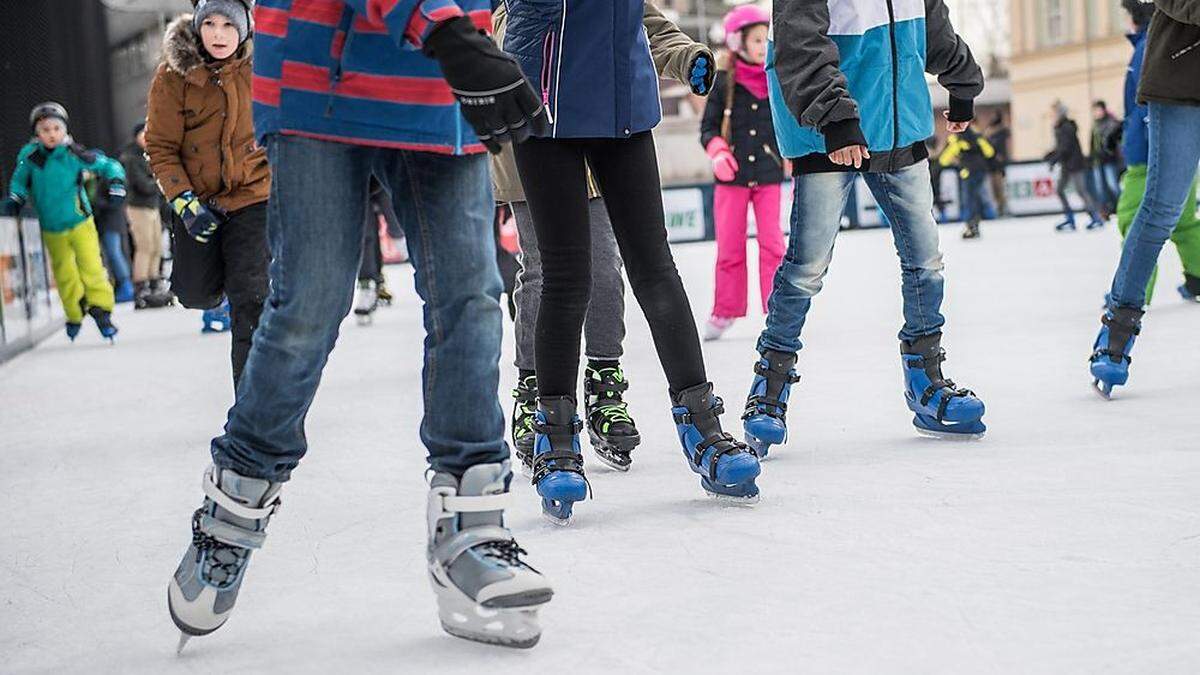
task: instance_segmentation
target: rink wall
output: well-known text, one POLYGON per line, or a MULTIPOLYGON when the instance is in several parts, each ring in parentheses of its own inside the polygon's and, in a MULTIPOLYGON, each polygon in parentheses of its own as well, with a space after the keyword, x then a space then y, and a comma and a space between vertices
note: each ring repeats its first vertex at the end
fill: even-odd
POLYGON ((0 217, 0 364, 35 345, 61 327, 63 319, 60 305, 53 296, 48 258, 43 248, 38 220, 31 218, 0 217))
MULTIPOLYGON (((1057 172, 1043 161, 1012 162, 1006 166, 1005 185, 1009 215, 1015 217, 1061 214, 1061 205, 1057 196, 1057 172)), ((664 208, 670 241, 674 243, 711 240, 715 238, 712 201, 713 183, 669 186, 663 189, 664 208)), ((841 222, 843 230, 886 226, 874 199, 864 181, 858 179, 841 222)), ((955 168, 946 168, 939 175, 944 208, 940 222, 956 222, 961 219, 962 181, 955 168)), ((781 213, 786 225, 791 210, 792 193, 789 188, 783 191, 781 213)), ((1067 195, 1074 209, 1081 210, 1084 202, 1073 192, 1067 195)))

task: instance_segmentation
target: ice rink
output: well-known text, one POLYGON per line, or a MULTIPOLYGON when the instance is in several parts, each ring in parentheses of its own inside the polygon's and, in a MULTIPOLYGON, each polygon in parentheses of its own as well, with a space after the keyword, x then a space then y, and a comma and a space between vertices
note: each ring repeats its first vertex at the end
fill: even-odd
MULTIPOLYGON (((674 437, 665 384, 637 305, 628 296, 630 402, 644 439, 629 475, 616 474, 588 457, 594 500, 579 504, 569 528, 546 524, 528 480, 514 480, 518 500, 508 522, 558 593, 542 614, 544 638, 533 651, 512 651, 464 642, 441 633, 424 569, 424 449, 419 445, 421 323, 409 267, 388 268, 399 302, 366 328, 347 322, 308 420, 309 455, 286 488, 265 549, 255 555, 234 616, 224 628, 174 656, 177 633, 166 612, 165 586, 188 542, 210 438, 219 432, 231 399, 227 336, 200 336, 198 311, 118 311, 119 343, 103 344, 90 323, 74 346, 59 334, 0 369, 0 673, 698 673, 899 672, 922 673, 1196 673, 1200 666, 1200 308, 1178 298, 1179 261, 1168 245, 1156 298, 1136 347, 1130 383, 1107 403, 1092 392, 1086 362, 1119 250, 1115 231, 1055 234, 1051 218, 985 223, 983 240, 963 243, 955 226, 941 229, 947 265, 947 374, 985 399, 989 434, 981 443, 955 444, 917 437, 903 400, 896 334, 900 322, 898 266, 887 231, 845 232, 809 322, 790 414, 791 440, 764 463, 759 506, 724 507, 705 498, 674 437)), ((726 427, 737 432, 762 318, 756 314, 705 348, 710 377, 727 401, 726 427)), ((711 305, 713 244, 687 244, 674 249, 700 319, 711 305)), ((501 394, 506 411, 515 376, 507 327, 501 394)))

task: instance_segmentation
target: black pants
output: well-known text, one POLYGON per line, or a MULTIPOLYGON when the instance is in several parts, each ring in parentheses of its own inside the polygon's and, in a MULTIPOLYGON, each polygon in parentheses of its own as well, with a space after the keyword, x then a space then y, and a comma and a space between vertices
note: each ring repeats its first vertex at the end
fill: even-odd
POLYGON ((651 132, 644 132, 627 139, 533 139, 516 146, 516 162, 536 229, 544 276, 541 303, 536 327, 535 358, 540 396, 574 395, 576 390, 581 334, 589 302, 591 254, 586 171, 590 167, 601 189, 633 292, 649 324, 657 352, 672 391, 677 392, 707 381, 700 344, 689 302, 668 246, 656 156, 651 132))
POLYGON ((266 222, 266 202, 231 212, 208 243, 200 244, 188 234, 177 217, 172 217, 172 234, 174 257, 171 279, 172 290, 182 305, 194 309, 211 309, 221 304, 223 297, 228 297, 230 305, 232 346, 231 357, 233 380, 236 388, 251 347, 253 333, 257 326, 269 288, 268 267, 270 260, 266 222))

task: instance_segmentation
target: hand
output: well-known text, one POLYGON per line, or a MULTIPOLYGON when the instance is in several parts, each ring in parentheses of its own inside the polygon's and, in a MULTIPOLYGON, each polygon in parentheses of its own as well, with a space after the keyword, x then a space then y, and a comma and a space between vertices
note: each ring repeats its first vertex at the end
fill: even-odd
POLYGON ((109 183, 109 190, 108 194, 110 206, 118 206, 125 202, 127 192, 126 187, 124 183, 119 181, 113 181, 109 183))
POLYGON ((870 156, 869 149, 864 145, 852 145, 829 153, 828 158, 835 164, 843 166, 852 166, 857 169, 861 168, 865 160, 869 160, 870 156))
POLYGON ((445 79, 460 104, 463 115, 487 149, 494 154, 500 152, 502 142, 523 142, 532 135, 543 135, 549 132, 549 121, 545 109, 528 83, 515 59, 500 50, 492 41, 477 30, 470 18, 460 16, 439 24, 425 41, 424 53, 438 61, 445 79))
POLYGON ((200 243, 207 243, 219 226, 219 221, 195 196, 191 191, 186 191, 171 201, 173 210, 179 216, 190 236, 200 243))
POLYGON ((962 121, 958 122, 949 120, 949 111, 943 111, 943 115, 946 119, 946 128, 949 133, 955 134, 964 132, 970 125, 970 121, 962 121))
POLYGON ((738 168, 738 164, 726 140, 719 135, 711 139, 705 147, 705 151, 712 163, 714 175, 720 182, 729 182, 735 179, 738 168))
POLYGON ((697 54, 692 60, 688 68, 690 86, 692 93, 701 96, 709 95, 715 76, 715 71, 712 66, 715 61, 711 53, 706 50, 697 54))

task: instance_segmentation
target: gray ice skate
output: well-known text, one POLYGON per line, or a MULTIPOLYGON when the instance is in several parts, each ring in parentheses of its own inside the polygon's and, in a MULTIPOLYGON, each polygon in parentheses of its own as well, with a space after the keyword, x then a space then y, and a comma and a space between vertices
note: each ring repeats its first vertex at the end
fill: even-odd
POLYGON ((521 560, 524 553, 503 523, 503 511, 509 501, 510 463, 506 462, 479 465, 469 468, 460 481, 448 473, 436 473, 431 481, 427 512, 429 532, 428 560, 431 584, 437 598, 441 623, 447 633, 465 639, 515 648, 531 648, 539 641, 541 630, 537 617, 538 609, 552 598, 553 590, 542 574, 521 560))
POLYGON ((221 627, 232 611, 252 550, 262 548, 266 535, 265 530, 271 516, 280 506, 278 495, 282 484, 243 476, 231 470, 209 466, 203 477, 204 503, 192 516, 192 541, 168 586, 168 605, 171 618, 182 633, 178 648, 180 652, 190 637, 209 634, 221 627))
POLYGON ((379 298, 374 282, 368 279, 358 281, 358 292, 353 311, 359 325, 370 325, 373 320, 373 315, 379 304, 379 298))

